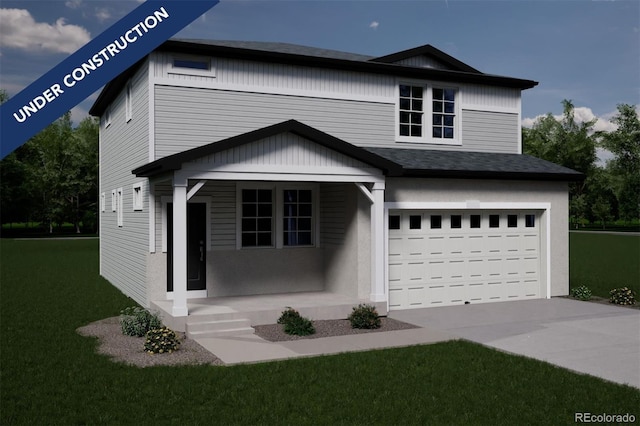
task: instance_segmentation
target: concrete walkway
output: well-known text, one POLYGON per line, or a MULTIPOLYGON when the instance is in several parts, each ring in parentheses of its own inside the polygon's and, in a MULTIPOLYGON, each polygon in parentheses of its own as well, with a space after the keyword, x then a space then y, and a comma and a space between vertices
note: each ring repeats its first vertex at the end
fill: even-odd
POLYGON ((395 311, 390 312, 389 317, 423 327, 414 329, 282 342, 269 342, 255 335, 246 335, 195 339, 228 365, 250 363, 378 349, 427 344, 462 338, 512 353, 528 356, 579 372, 640 388, 640 310, 562 298, 547 299, 395 311))
POLYGON ((346 352, 367 351, 367 350, 418 345, 440 342, 458 338, 453 334, 436 330, 429 327, 402 330, 311 339, 277 342, 269 342, 255 335, 228 336, 213 338, 201 338, 195 339, 198 343, 213 353, 228 365, 279 360, 302 357, 334 354, 346 352))
POLYGON ((640 310, 563 298, 547 299, 398 311, 391 312, 390 317, 418 325, 431 327, 476 342, 505 351, 538 359, 579 372, 585 373, 618 383, 640 388, 640 310))

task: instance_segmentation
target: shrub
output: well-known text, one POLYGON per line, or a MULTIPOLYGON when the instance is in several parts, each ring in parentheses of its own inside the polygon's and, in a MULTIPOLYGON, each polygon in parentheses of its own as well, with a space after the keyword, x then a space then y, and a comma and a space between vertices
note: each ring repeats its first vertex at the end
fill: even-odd
POLYGON ((285 324, 291 321, 301 317, 298 311, 290 307, 286 307, 285 311, 282 312, 281 315, 277 321, 278 324, 285 324))
POLYGON ((587 301, 591 299, 592 295, 592 291, 587 287, 583 285, 582 286, 575 288, 571 289, 571 296, 579 300, 587 301))
POLYGON ((161 328, 149 330, 146 334, 146 339, 144 345, 145 352, 153 354, 162 353, 171 353, 179 349, 180 342, 175 332, 167 327, 163 327, 161 328))
POLYGON ((162 324, 161 320, 157 314, 152 313, 145 309, 140 307, 128 307, 122 311, 119 320, 122 332, 125 335, 140 337, 144 336, 149 330, 162 328, 162 324))
POLYGON ((284 323, 284 332, 291 335, 305 336, 315 334, 315 329, 310 319, 300 316, 290 319, 284 323))
POLYGON ((365 304, 361 304, 356 307, 353 307, 352 313, 349 315, 348 320, 350 321, 352 328, 365 329, 378 329, 381 325, 381 321, 377 312, 374 306, 365 304))
POLYGON ((307 318, 301 316, 298 311, 288 306, 285 311, 283 311, 277 322, 278 324, 282 324, 285 333, 292 335, 304 336, 313 334, 315 333, 315 329, 311 321, 307 318))
POLYGON ((633 291, 627 287, 623 287, 621 288, 617 288, 610 291, 610 302, 615 304, 624 305, 633 305, 636 303, 633 291))

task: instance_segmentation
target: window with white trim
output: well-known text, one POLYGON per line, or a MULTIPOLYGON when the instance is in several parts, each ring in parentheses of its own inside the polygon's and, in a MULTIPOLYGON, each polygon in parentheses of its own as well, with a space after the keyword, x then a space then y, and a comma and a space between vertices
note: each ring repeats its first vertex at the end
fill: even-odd
POLYGON ((122 228, 123 224, 123 189, 118 187, 117 192, 117 226, 122 228))
POLYGON ((133 184, 132 188, 133 202, 133 210, 135 211, 139 211, 143 210, 143 193, 142 189, 143 185, 141 181, 140 183, 133 184))
POLYGON ((196 75, 210 77, 215 77, 215 69, 212 58, 208 57, 188 55, 173 55, 170 60, 170 67, 168 72, 170 74, 196 75))
POLYGON ((115 212, 117 209, 117 200, 116 191, 114 188, 111 192, 111 208, 112 212, 115 212))
POLYGON ((275 184, 268 187, 254 187, 246 186, 238 190, 239 204, 239 236, 238 247, 245 248, 270 247, 274 248, 293 247, 310 247, 315 245, 316 216, 315 212, 316 204, 314 188, 307 185, 302 186, 283 184, 275 184))
POLYGON ((273 191, 270 189, 242 189, 241 194, 242 198, 241 247, 273 247, 273 191))
POLYGON ((105 192, 102 192, 101 195, 101 211, 104 212, 105 212, 106 208, 106 196, 105 192))
POLYGON ((402 83, 398 85, 397 122, 397 141, 402 142, 407 142, 460 145, 458 133, 458 92, 457 88, 428 84, 402 83))
POLYGON ((127 122, 131 121, 132 117, 132 85, 131 81, 128 81, 126 86, 125 107, 125 118, 126 122, 127 122))

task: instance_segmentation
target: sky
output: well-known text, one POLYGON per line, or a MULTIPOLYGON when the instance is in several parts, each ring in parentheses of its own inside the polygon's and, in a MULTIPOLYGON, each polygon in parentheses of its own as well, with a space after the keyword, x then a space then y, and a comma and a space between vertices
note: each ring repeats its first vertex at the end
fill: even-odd
MULTIPOLYGON (((640 0, 597 1, 585 0, 468 0, 394 0, 324 1, 290 0, 223 0, 175 36, 183 38, 285 42, 376 56, 380 56, 427 44, 431 45, 485 73, 535 80, 539 85, 522 93, 522 124, 529 127, 537 117, 550 113, 561 116, 563 99, 571 100, 576 108, 576 118, 586 120, 597 118, 596 130, 613 130, 610 120, 621 103, 640 105, 640 0)), ((0 0, 0 86, 12 97, 140 4, 138 0, 121 1, 84 0, 10 1, 0 0)), ((99 91, 71 111, 75 124, 85 117, 99 91)))

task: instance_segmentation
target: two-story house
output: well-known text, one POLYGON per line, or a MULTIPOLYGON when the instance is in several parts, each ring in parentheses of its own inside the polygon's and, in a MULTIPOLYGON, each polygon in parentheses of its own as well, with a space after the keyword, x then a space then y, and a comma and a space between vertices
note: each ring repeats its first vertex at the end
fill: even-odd
POLYGON ((389 310, 541 298, 568 294, 568 182, 583 178, 577 172, 521 153, 521 92, 537 85, 536 81, 485 74, 428 45, 380 57, 374 57, 280 43, 170 40, 107 85, 89 112, 100 117, 100 274, 145 307, 171 303, 167 313, 176 318, 188 316, 190 299, 289 293, 338 294, 376 305, 383 315, 389 310))

